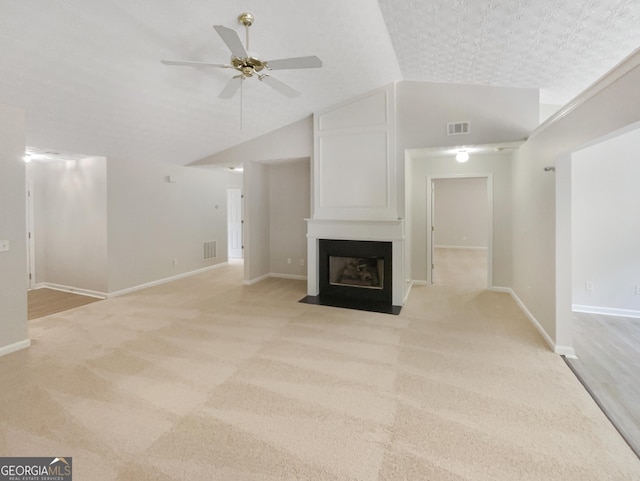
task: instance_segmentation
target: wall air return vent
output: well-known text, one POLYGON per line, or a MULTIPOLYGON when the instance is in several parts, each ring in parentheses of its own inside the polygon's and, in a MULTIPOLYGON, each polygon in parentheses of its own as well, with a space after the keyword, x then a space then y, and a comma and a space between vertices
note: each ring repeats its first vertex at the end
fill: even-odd
POLYGON ((216 243, 215 239, 210 241, 205 241, 203 244, 203 260, 213 259, 213 258, 217 257, 216 250, 216 243))
POLYGON ((470 121, 463 121, 461 122, 455 122, 447 124, 447 135, 451 136, 452 135, 459 135, 466 134, 470 133, 470 121))

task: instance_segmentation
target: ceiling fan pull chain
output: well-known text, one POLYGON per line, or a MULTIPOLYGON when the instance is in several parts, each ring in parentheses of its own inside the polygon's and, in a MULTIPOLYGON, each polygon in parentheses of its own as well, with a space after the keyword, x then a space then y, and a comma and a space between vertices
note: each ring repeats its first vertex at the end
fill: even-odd
POLYGON ((240 130, 244 129, 243 128, 243 88, 244 76, 242 76, 240 82, 240 130))

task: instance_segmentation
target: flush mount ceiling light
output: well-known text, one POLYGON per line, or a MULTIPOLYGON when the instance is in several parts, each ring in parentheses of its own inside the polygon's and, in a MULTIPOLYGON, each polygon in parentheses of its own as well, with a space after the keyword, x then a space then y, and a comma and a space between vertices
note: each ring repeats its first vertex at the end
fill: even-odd
POLYGON ((456 158, 457 162, 462 163, 467 162, 469 159, 469 154, 465 149, 461 149, 456 153, 456 158))

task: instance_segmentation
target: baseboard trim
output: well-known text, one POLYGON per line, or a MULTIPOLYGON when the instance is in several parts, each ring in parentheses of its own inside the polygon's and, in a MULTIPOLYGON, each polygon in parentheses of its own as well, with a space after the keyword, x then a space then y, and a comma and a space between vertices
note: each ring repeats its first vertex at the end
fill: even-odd
POLYGON ((269 278, 278 278, 287 279, 307 281, 307 277, 302 275, 298 275, 278 273, 269 273, 250 280, 243 281, 243 285, 248 286, 258 283, 269 278))
POLYGON ((28 348, 31 346, 31 342, 28 338, 24 340, 6 346, 0 347, 0 357, 28 348))
POLYGON ((253 279, 243 281, 243 285, 248 286, 250 286, 257 283, 262 281, 265 280, 270 277, 269 273, 263 275, 253 279))
POLYGON ((477 246, 464 246, 444 245, 435 245, 434 248, 458 249, 465 250, 485 250, 489 249, 487 247, 477 246))
POLYGON ((593 314, 597 314, 611 316, 619 317, 640 318, 640 311, 636 310, 602 307, 597 306, 577 305, 573 304, 572 307, 572 311, 577 312, 593 314))
POLYGON ((297 280, 301 280, 305 281, 307 280, 307 276, 302 275, 298 275, 279 273, 273 273, 269 274, 269 277, 287 279, 297 280))
POLYGON ((228 262, 223 262, 221 263, 187 272, 143 284, 108 293, 106 297, 111 298, 119 296, 140 290, 170 282, 199 274, 222 267, 228 264, 228 262))
POLYGON ((505 287, 496 286, 492 286, 486 289, 493 292, 499 292, 511 294, 513 292, 511 288, 505 287))
POLYGON ((490 289, 499 292, 504 292, 509 293, 516 303, 518 305, 525 315, 536 329, 547 343, 553 352, 556 354, 571 358, 576 358, 574 347, 566 346, 556 345, 549 335, 532 313, 528 309, 512 288, 495 287, 490 289))
POLYGON ((103 292, 63 285, 50 283, 39 283, 32 289, 40 289, 45 288, 58 291, 74 294, 82 295, 95 298, 104 299, 108 297, 107 293, 103 292))

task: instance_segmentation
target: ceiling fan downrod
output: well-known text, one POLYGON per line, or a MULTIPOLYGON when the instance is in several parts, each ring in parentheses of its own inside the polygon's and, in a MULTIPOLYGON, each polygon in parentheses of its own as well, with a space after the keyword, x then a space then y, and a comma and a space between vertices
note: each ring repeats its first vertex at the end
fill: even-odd
POLYGON ((244 12, 246 13, 241 13, 238 17, 238 23, 245 26, 246 38, 245 44, 245 48, 248 52, 249 48, 249 27, 253 24, 254 20, 254 15, 248 12, 244 12))

